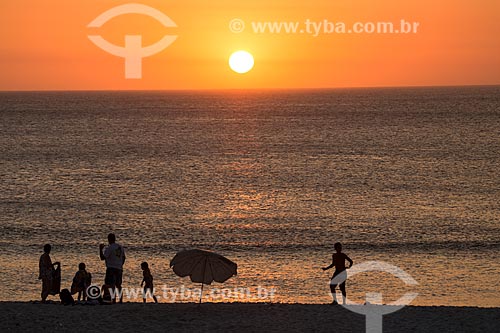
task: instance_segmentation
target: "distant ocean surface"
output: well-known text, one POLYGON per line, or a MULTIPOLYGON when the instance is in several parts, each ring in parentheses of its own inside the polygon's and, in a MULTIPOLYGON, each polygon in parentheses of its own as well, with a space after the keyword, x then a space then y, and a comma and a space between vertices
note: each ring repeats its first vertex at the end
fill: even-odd
MULTIPOLYGON (((340 241, 355 264, 378 259, 399 267, 416 279, 419 286, 409 286, 387 273, 362 273, 347 282, 348 297, 362 303, 367 292, 381 292, 388 303, 410 291, 420 293, 413 305, 439 305, 500 306, 500 87, 491 87, 356 89, 293 91, 149 92, 0 92, 0 300, 39 300, 38 261, 44 243, 52 243, 52 261, 62 261, 63 287, 69 287, 79 262, 85 262, 96 283, 102 285, 105 268, 98 256, 98 243, 105 243, 107 234, 114 231, 127 252, 123 286, 138 288, 142 278, 140 263, 148 260, 157 286, 199 288, 187 278, 177 278, 168 265, 175 253, 186 248, 200 248, 215 251, 238 263, 238 276, 205 289, 208 302, 211 288, 249 288, 255 297, 258 288, 276 288, 274 302, 330 303, 328 283, 332 271, 324 272, 320 268, 330 264, 334 243, 340 241)), ((241 301, 269 301, 252 297, 241 301)))

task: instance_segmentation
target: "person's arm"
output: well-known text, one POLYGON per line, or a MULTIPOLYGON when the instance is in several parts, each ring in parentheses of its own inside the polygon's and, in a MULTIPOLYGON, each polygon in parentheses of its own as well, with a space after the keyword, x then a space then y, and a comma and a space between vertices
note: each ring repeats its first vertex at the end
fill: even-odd
POLYGON ((125 252, 124 248, 122 246, 122 258, 123 256, 122 261, 122 266, 124 264, 126 259, 125 252))
POLYGON ((346 259, 349 263, 350 264, 349 267, 346 268, 351 268, 353 264, 353 262, 346 254, 346 259))
POLYGON ((104 255, 103 251, 104 247, 104 244, 100 244, 99 246, 99 250, 100 258, 101 260, 105 260, 107 258, 104 255))
POLYGON ((56 265, 59 269, 60 265, 60 262, 57 261, 57 262, 52 263, 50 256, 48 258, 47 267, 48 269, 54 271, 52 270, 56 270, 56 265))
POLYGON ((332 263, 328 266, 321 269, 326 270, 327 270, 335 266, 335 263, 334 256, 332 256, 332 263))

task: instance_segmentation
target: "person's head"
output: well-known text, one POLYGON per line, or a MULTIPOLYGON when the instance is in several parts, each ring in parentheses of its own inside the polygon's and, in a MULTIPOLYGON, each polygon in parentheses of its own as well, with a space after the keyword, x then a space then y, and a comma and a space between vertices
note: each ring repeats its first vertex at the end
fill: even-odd
POLYGON ((338 242, 334 244, 334 248, 337 252, 341 252, 342 250, 342 246, 340 242, 338 242))
POLYGON ((86 267, 85 263, 80 263, 78 267, 80 271, 81 270, 85 270, 86 268, 86 267))
POLYGON ((148 263, 146 262, 142 262, 141 265, 141 269, 143 270, 148 269, 148 263))
POLYGON ((112 244, 116 242, 116 237, 113 233, 109 233, 111 234, 108 234, 108 240, 109 244, 112 244))
POLYGON ((50 254, 51 250, 51 245, 49 244, 45 244, 43 250, 44 248, 44 252, 48 254, 50 254))

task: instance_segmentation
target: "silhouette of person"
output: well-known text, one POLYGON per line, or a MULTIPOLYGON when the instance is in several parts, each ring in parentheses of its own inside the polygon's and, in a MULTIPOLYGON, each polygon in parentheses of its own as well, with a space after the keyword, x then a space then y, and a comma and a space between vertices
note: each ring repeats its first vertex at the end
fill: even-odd
POLYGON ((154 294, 153 277, 149 268, 149 266, 147 262, 143 262, 142 264, 141 262, 141 268, 143 271, 143 279, 141 282, 141 286, 145 285, 144 286, 143 295, 143 303, 146 303, 146 298, 148 294, 152 297, 155 303, 159 303, 155 295, 154 294))
POLYGON ((338 242, 334 244, 334 248, 336 252, 332 254, 332 263, 328 266, 321 269, 327 270, 335 266, 335 270, 331 279, 330 284, 330 288, 333 299, 332 305, 338 304, 336 296, 336 291, 337 283, 333 280, 337 277, 343 280, 343 282, 341 282, 339 287, 341 291, 343 299, 343 304, 346 304, 346 288, 345 290, 347 275, 346 269, 351 267, 353 265, 353 261, 344 253, 342 253, 342 244, 338 242), (348 261, 350 263, 349 267, 345 267, 345 261, 348 261))
POLYGON ((42 303, 45 303, 47 297, 52 291, 55 267, 56 266, 60 266, 59 262, 52 263, 50 256, 51 248, 51 244, 44 244, 44 253, 40 256, 39 263, 39 275, 38 279, 42 280, 42 288, 41 295, 42 303))
MULTIPOLYGON (((101 243, 99 247, 100 259, 105 261, 106 267, 105 284, 115 291, 115 296, 119 294, 120 302, 122 304, 123 298, 121 293, 122 285, 123 267, 126 258, 124 249, 121 244, 116 243, 116 236, 111 232, 108 236, 108 242, 109 244, 106 248, 104 244, 101 243)), ((113 298, 113 303, 117 302, 113 298)))
POLYGON ((83 298, 83 301, 86 301, 87 296, 86 292, 88 287, 91 285, 92 279, 91 273, 87 272, 85 263, 79 263, 78 270, 75 275, 71 287, 71 295, 78 293, 78 301, 83 298))

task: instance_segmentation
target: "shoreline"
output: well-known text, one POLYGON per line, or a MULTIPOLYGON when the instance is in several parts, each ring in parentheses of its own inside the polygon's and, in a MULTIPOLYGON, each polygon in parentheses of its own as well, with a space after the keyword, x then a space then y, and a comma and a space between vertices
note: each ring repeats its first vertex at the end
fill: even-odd
MULTIPOLYGON (((133 332, 140 330, 159 331, 200 331, 204 332, 217 331, 316 331, 325 332, 335 330, 342 330, 348 332, 365 332, 365 316, 352 312, 345 308, 326 304, 248 303, 204 303, 200 305, 193 303, 127 303, 112 305, 84 305, 64 306, 56 303, 50 304, 37 304, 29 302, 2 302, 0 304, 0 316, 3 329, 7 331, 74 331, 103 330, 133 332)), ((500 331, 500 308, 461 307, 443 306, 408 306, 398 311, 383 317, 383 332, 423 331, 432 332, 452 331, 459 332, 485 332, 500 331)))

